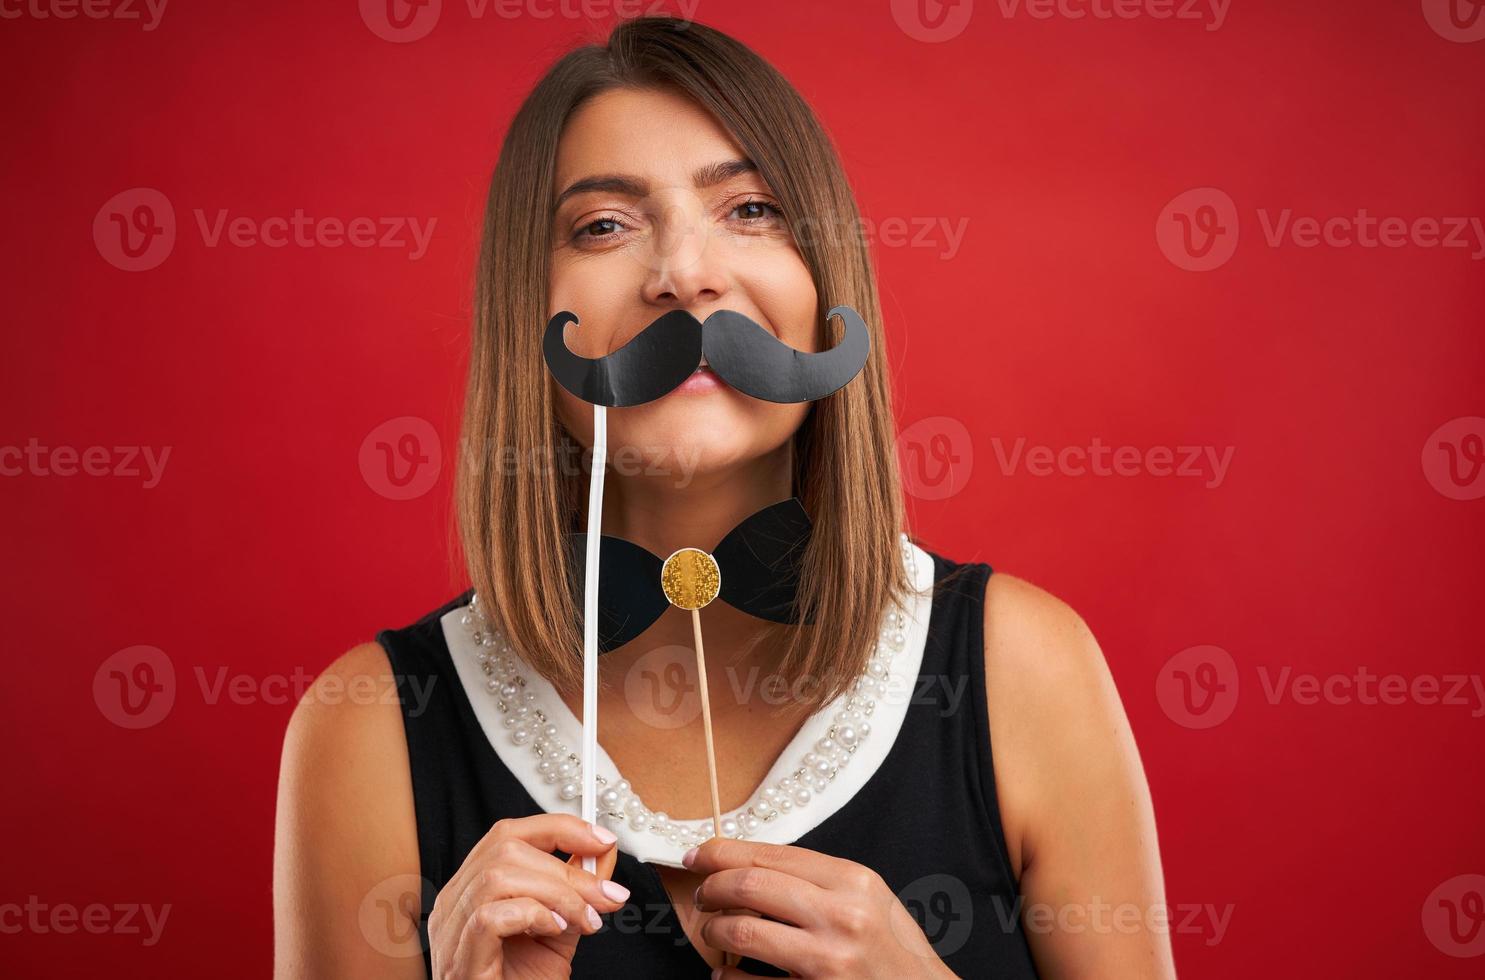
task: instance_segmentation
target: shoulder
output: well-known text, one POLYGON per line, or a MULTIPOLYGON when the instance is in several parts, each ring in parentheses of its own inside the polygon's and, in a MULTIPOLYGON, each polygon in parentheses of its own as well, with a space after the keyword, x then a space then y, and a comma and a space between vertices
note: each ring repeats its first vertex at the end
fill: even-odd
POLYGON ((1086 622, 1070 605, 1040 587, 1012 575, 996 572, 987 581, 983 611, 986 696, 1001 817, 1014 866, 1018 871, 1029 862, 1037 847, 1038 835, 1056 824, 1058 817, 1089 801, 1089 793, 1144 780, 1118 691, 1101 648, 1086 622))
POLYGON ((993 668, 1002 678, 1001 683, 1045 687, 1050 684, 1069 684, 1079 688, 1098 683, 1107 672, 1103 655, 1087 623, 1071 606, 1049 592, 1025 580, 1003 572, 996 572, 987 579, 984 606, 984 651, 987 673, 993 668))
POLYGON ((396 682, 386 653, 378 643, 363 643, 337 658, 317 677, 296 706, 286 729, 279 778, 274 857, 276 947, 286 956, 313 960, 331 973, 351 964, 364 942, 359 937, 356 912, 365 896, 395 877, 420 873, 409 763, 396 682))
POLYGON ((285 755, 292 749, 301 760, 313 764, 325 751, 394 724, 400 735, 401 721, 396 699, 396 682, 386 650, 377 642, 366 642, 358 645, 340 656, 322 671, 301 698, 290 718, 285 737, 285 755))

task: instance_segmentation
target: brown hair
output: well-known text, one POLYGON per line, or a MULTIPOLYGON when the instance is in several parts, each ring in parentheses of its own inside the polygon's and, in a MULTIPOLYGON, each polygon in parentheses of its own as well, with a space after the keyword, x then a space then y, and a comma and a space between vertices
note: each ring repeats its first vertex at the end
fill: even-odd
POLYGON ((476 274, 474 319, 455 504, 465 562, 482 606, 526 661, 566 694, 581 689, 581 607, 572 594, 564 540, 586 499, 584 474, 564 474, 557 466, 493 466, 487 446, 519 461, 569 456, 576 443, 556 417, 554 394, 540 352, 540 336, 546 320, 556 146, 569 115, 585 100, 609 88, 666 87, 693 99, 729 131, 778 198, 818 292, 821 349, 836 343, 823 313, 836 303, 855 307, 870 329, 873 354, 855 381, 815 404, 795 436, 793 486, 815 525, 803 562, 799 603, 817 625, 770 628, 783 647, 778 670, 785 679, 807 683, 806 702, 825 701, 844 691, 870 657, 885 606, 908 587, 897 538, 904 519, 878 294, 856 204, 833 147, 811 109, 787 80, 752 50, 719 31, 691 22, 646 16, 618 24, 605 44, 580 47, 559 59, 523 102, 506 135, 491 183, 476 274))

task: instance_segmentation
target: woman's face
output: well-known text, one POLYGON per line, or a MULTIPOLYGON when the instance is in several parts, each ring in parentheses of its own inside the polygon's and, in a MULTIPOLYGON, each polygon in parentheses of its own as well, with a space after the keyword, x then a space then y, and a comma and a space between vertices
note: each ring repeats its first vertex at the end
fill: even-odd
MULTIPOLYGON (((581 322, 567 328, 567 345, 577 354, 591 358, 614 352, 666 311, 685 309, 702 321, 718 308, 742 312, 796 350, 815 352, 816 289, 771 191, 724 129, 707 112, 677 93, 652 89, 611 89, 585 102, 570 118, 559 141, 548 317, 569 309, 581 322)), ((631 467, 615 466, 620 475, 714 474, 782 447, 805 419, 808 404, 774 404, 745 395, 704 370, 659 400, 608 412, 610 455, 626 448, 631 467)), ((587 447, 592 441, 592 407, 554 383, 560 421, 587 447)))

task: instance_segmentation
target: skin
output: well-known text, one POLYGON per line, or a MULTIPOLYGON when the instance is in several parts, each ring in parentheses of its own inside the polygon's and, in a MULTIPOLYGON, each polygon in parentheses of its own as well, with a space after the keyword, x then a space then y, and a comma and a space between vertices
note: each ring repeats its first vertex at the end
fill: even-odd
MULTIPOLYGON (((1168 934, 1147 924, 1165 902, 1153 811, 1137 749, 1104 657, 1085 623, 1064 603, 1031 584, 997 572, 986 587, 984 656, 996 782, 1009 855, 1028 910, 1044 905, 1056 928, 1028 925, 1027 934, 1043 977, 1174 977, 1168 934), (1110 906, 1139 911, 1137 925, 1091 927, 1092 915, 1110 906)), ((594 98, 571 117, 560 141, 556 170, 558 192, 587 177, 623 174, 637 186, 601 187, 567 197, 554 212, 550 313, 571 308, 583 319, 566 337, 574 352, 593 357, 614 350, 666 310, 740 309, 796 349, 814 351, 816 290, 765 182, 746 170, 702 186, 694 178, 699 169, 744 157, 729 135, 706 113, 675 93, 617 89, 594 98)), ((387 658, 377 644, 363 644, 334 661, 296 709, 286 735, 280 781, 274 875, 277 977, 419 977, 417 956, 389 956, 357 917, 364 900, 391 881, 420 873, 407 753, 396 699, 330 697, 335 685, 370 676, 381 691, 392 684, 387 658)), ((687 869, 659 869, 687 936, 708 963, 720 964, 722 949, 757 957, 805 978, 951 977, 912 918, 874 871, 859 864, 796 847, 713 839, 688 856, 687 869)), ((604 527, 662 555, 685 545, 710 547, 747 514, 788 496, 793 434, 810 408, 761 402, 724 386, 608 412, 610 453, 627 446, 646 464, 608 473, 604 527)), ((608 914, 623 903, 602 891, 616 853, 573 816, 549 815, 497 822, 439 894, 430 922, 435 977, 563 977, 580 937, 593 933, 586 909, 608 914), (554 850, 599 856, 597 876, 551 856, 554 850)), ((691 650, 691 616, 671 609, 641 637, 601 659, 600 741, 649 807, 683 820, 710 818, 700 721, 661 731, 624 696, 624 682, 643 656, 665 646, 691 650)), ((770 649, 757 642, 758 623, 720 602, 705 611, 705 638, 723 811, 745 804, 809 713, 807 707, 777 707, 736 685, 740 671, 770 672, 770 649)), ((579 441, 590 445, 592 408, 557 389, 559 417, 579 441)), ((403 930, 412 928, 407 905, 391 904, 403 930)))

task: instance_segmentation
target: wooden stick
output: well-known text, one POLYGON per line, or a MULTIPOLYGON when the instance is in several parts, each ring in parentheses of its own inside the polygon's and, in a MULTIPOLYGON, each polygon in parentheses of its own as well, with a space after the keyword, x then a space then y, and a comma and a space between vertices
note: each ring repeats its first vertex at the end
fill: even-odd
MULTIPOLYGON (((701 701, 709 783, 713 816, 714 836, 723 837, 721 826, 721 817, 714 743, 703 641, 701 629, 699 609, 692 608, 693 630, 697 661, 699 694, 701 701)), ((740 963, 741 958, 737 953, 723 950, 722 966, 735 967, 740 963)))
POLYGON ((692 613, 700 698, 701 702, 707 760, 707 766, 714 825, 714 836, 722 837, 721 818, 712 722, 710 708, 705 659, 701 628, 699 609, 692 608, 692 613))

